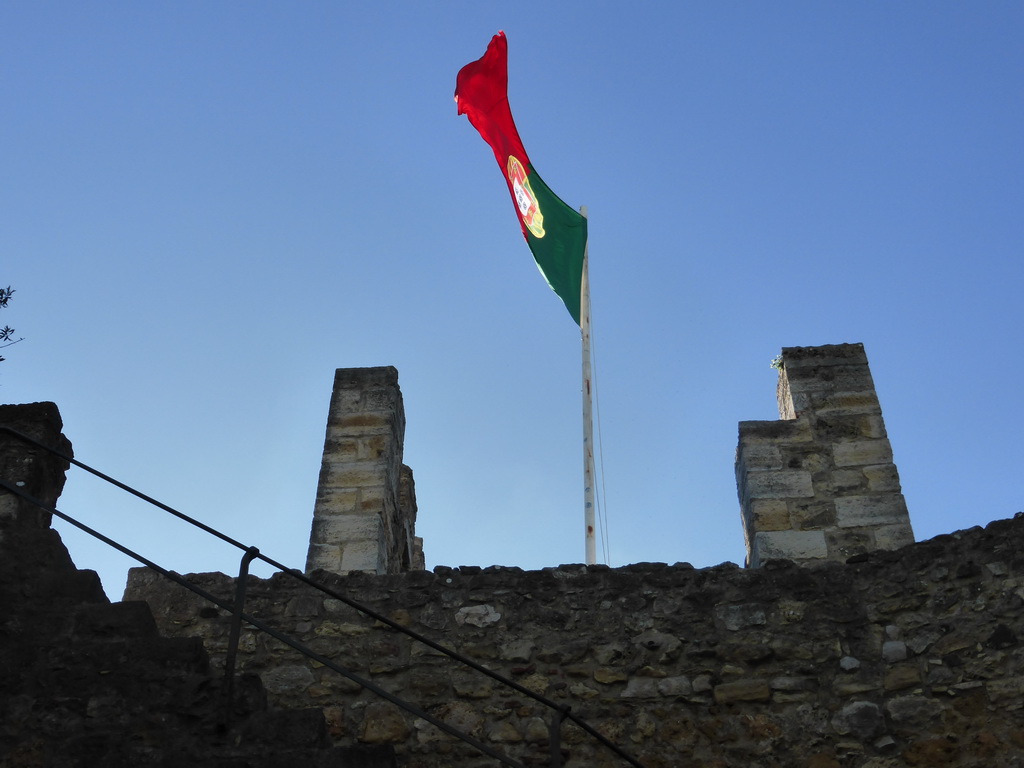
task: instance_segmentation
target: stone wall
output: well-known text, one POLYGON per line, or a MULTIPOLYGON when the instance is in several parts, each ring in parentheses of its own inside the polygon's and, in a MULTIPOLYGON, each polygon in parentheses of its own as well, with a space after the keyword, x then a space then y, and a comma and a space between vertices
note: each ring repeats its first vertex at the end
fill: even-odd
POLYGON ((259 678, 253 675, 238 676, 230 709, 224 695, 223 672, 211 672, 208 656, 199 637, 161 637, 148 606, 140 602, 109 603, 95 572, 76 569, 58 534, 50 527, 51 517, 42 507, 53 507, 63 485, 68 462, 6 430, 11 429, 69 457, 72 446, 61 433, 61 418, 54 403, 0 407, 0 494, 0 768, 122 768, 188 766, 195 768, 278 768, 285 765, 342 768, 395 768, 393 750, 387 745, 335 746, 328 737, 322 710, 311 707, 269 711, 259 678))
POLYGON ((322 464, 314 510, 306 570, 323 569, 338 573, 354 570, 369 570, 379 573, 393 573, 424 568, 422 540, 415 536, 416 503, 412 471, 402 464, 405 416, 397 369, 391 367, 337 369, 329 408, 322 464))
MULTIPOLYGON (((755 570, 728 564, 699 571, 688 565, 572 566, 528 572, 513 568, 459 568, 390 576, 317 574, 332 588, 568 706, 652 768, 766 768, 773 766, 888 768, 902 766, 1008 766, 1024 763, 1024 517, 903 547, 898 551, 870 553, 849 564, 829 562, 810 567, 777 560, 755 570)), ((506 690, 344 605, 280 575, 267 580, 250 578, 248 610, 330 658, 529 764, 544 764, 547 712, 528 698, 506 690)), ((331 735, 340 743, 394 744, 401 765, 411 768, 494 765, 425 724, 261 634, 244 631, 240 664, 260 676, 277 708, 324 706, 331 735)), ((165 634, 202 637, 216 665, 223 658, 229 617, 141 569, 131 572, 127 596, 149 602, 165 634)), ((563 728, 570 767, 622 765, 573 725, 563 728)), ((220 573, 188 577, 217 595, 230 596, 234 580, 220 573)))
MULTIPOLYGON (((914 544, 864 351, 859 345, 785 349, 779 387, 781 421, 741 423, 737 471, 753 568, 641 564, 618 568, 573 565, 530 572, 504 567, 415 570, 422 553, 413 534, 415 490, 400 457, 404 418, 394 368, 339 371, 334 385, 308 567, 329 588, 570 708, 651 768, 898 768, 909 766, 972 768, 1024 765, 1024 516, 914 544), (814 534, 811 555, 782 534, 814 534)), ((241 637, 237 698, 227 707, 222 679, 231 616, 150 570, 131 572, 125 602, 109 605, 94 573, 76 570, 44 512, 18 496, 24 491, 51 505, 59 495, 66 463, 0 432, 0 477, 15 490, 0 495, 0 768, 116 766, 402 766, 406 768, 482 768, 495 762, 265 634, 246 628, 241 637)), ((548 710, 527 695, 507 688, 339 601, 282 574, 267 580, 249 577, 247 612, 326 657, 529 766, 547 765, 548 710)), ((55 405, 0 407, 0 419, 70 455, 55 405)), ((623 764, 574 724, 561 728, 567 768, 604 768, 623 764)), ((236 583, 224 574, 198 574, 187 579, 230 602, 236 583)))
POLYGON ((879 549, 895 549, 915 540, 865 351, 860 343, 813 347, 784 348, 781 353, 777 393, 780 421, 741 421, 735 467, 748 556, 747 564, 755 567, 774 557, 803 562, 830 560, 840 561, 879 549))

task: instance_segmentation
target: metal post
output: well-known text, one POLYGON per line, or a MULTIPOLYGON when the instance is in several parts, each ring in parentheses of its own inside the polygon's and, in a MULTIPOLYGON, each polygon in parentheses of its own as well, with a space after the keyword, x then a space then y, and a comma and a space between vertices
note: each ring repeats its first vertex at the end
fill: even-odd
MULTIPOLYGON (((595 503, 592 402, 590 306, 588 266, 588 242, 585 246, 582 271, 580 323, 582 348, 582 399, 583 421, 585 543, 585 561, 588 565, 596 563, 595 503)), ((580 210, 582 216, 587 219, 587 210, 584 205, 580 210)))
POLYGON ((570 710, 570 706, 565 706, 554 709, 551 722, 549 726, 549 736, 550 768, 561 768, 562 764, 561 747, 561 725, 570 710))
POLYGON ((232 621, 225 663, 225 699, 224 722, 225 728, 230 727, 233 704, 234 673, 246 592, 249 563, 259 555, 259 549, 255 547, 249 547, 243 556, 241 562, 236 587, 232 621))

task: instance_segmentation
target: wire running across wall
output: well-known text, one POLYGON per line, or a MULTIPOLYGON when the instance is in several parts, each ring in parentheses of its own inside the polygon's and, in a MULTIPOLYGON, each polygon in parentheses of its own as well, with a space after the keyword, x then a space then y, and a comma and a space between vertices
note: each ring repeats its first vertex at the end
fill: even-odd
MULTIPOLYGON (((42 449, 66 462, 87 472, 242 551, 243 553, 234 601, 224 600, 189 582, 180 575, 159 565, 61 511, 38 500, 16 485, 0 479, 1 488, 73 526, 232 614, 234 623, 232 632, 233 642, 237 644, 239 625, 243 621, 401 708, 511 768, 525 768, 524 764, 501 753, 462 731, 367 680, 244 612, 245 589, 249 564, 255 559, 351 607, 369 617, 535 701, 551 710, 549 756, 551 768, 562 768, 561 724, 569 720, 634 768, 646 767, 572 711, 568 705, 559 703, 520 684, 352 599, 261 553, 258 548, 245 545, 229 536, 45 444, 4 425, 0 425, 0 431, 42 449)), ((225 672, 227 691, 232 690, 235 648, 229 647, 225 672)), ((230 700, 225 710, 230 711, 230 700)))

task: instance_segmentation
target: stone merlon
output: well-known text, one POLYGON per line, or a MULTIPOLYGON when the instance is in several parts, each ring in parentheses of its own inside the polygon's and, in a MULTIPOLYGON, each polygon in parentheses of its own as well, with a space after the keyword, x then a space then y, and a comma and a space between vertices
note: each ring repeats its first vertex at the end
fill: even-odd
POLYGON ((844 344, 815 347, 783 348, 776 392, 780 421, 740 423, 736 465, 737 485, 747 548, 747 564, 755 568, 769 559, 789 559, 800 562, 846 559, 876 549, 895 549, 915 540, 863 344, 844 344))

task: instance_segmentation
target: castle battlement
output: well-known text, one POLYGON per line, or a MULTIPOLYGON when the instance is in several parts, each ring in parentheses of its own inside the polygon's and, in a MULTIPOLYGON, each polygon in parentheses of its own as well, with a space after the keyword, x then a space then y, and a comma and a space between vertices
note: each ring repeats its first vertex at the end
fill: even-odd
MULTIPOLYGON (((60 492, 67 463, 0 430, 0 478, 14 490, 0 491, 0 766, 176 765, 269 767, 283 765, 437 768, 491 766, 496 762, 332 669, 339 665, 524 766, 550 765, 551 714, 528 691, 578 715, 648 768, 864 768, 1013 766, 1024 761, 1024 516, 915 543, 878 401, 861 344, 783 349, 778 387, 780 421, 740 423, 736 470, 750 567, 643 563, 617 568, 573 564, 531 572, 512 567, 422 569, 411 475, 402 463, 403 410, 394 368, 338 370, 332 397, 307 572, 328 594, 285 573, 242 581, 220 573, 190 574, 183 579, 217 599, 215 605, 149 569, 132 570, 124 602, 109 604, 93 572, 77 571, 47 518, 19 489, 51 505, 60 492), (241 584, 247 589, 243 610, 262 625, 313 650, 314 659, 244 623, 238 634, 235 683, 224 683, 236 627, 231 604, 241 584), (513 690, 447 657, 429 643, 448 648, 520 685, 513 690)), ((70 456, 55 405, 0 407, 0 422, 70 456)), ((558 762, 569 768, 624 765, 574 723, 562 723, 558 762)))

